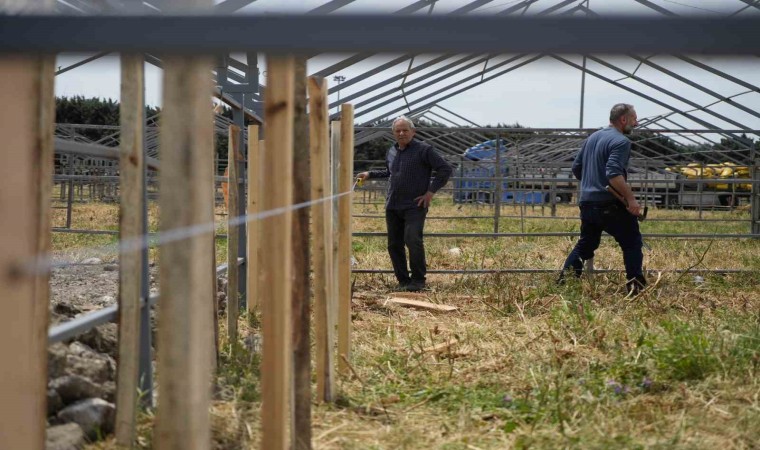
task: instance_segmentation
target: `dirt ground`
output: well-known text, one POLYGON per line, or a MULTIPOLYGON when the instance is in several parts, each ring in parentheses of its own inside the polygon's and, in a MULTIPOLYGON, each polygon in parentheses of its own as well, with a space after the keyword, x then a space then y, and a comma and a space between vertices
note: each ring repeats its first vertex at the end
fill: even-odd
MULTIPOLYGON (((53 269, 50 279, 51 293, 51 311, 50 324, 54 325, 70 318, 116 304, 117 300, 119 287, 118 283, 119 277, 118 264, 99 262, 92 263, 82 263, 53 269)), ((157 290, 156 281, 158 276, 156 267, 150 267, 149 271, 151 278, 151 294, 157 290)))

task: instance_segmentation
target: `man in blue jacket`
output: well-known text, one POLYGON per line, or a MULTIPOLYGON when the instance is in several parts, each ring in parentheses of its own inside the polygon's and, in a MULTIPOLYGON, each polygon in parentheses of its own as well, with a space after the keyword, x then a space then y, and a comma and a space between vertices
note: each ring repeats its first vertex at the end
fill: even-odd
POLYGON ((634 295, 644 288, 646 281, 642 271, 643 259, 642 247, 643 243, 637 218, 641 213, 641 208, 627 182, 627 169, 630 156, 631 142, 627 137, 637 124, 637 115, 633 106, 628 104, 617 104, 612 107, 610 114, 610 126, 593 133, 584 143, 573 163, 572 171, 581 184, 579 204, 581 223, 581 231, 580 238, 565 261, 559 281, 564 281, 563 277, 567 269, 573 268, 576 276, 580 276, 583 269, 583 262, 592 258, 600 243, 601 233, 605 231, 614 237, 622 250, 627 279, 626 286, 628 293, 634 295), (606 189, 608 185, 615 189, 626 200, 626 204, 619 201, 606 189))
POLYGON ((426 264, 423 240, 424 224, 428 208, 435 193, 446 184, 452 172, 452 168, 435 150, 431 145, 414 139, 415 127, 412 121, 404 115, 394 120, 392 129, 396 142, 386 154, 386 169, 359 173, 357 177, 363 180, 374 178, 390 178, 389 187, 386 200, 386 219, 388 242, 388 250, 400 290, 419 291, 425 288, 426 274, 426 264), (407 264, 405 246, 409 249, 409 267, 407 264), (431 182, 431 176, 434 171, 436 176, 431 182), (411 278, 409 272, 411 268, 411 278))

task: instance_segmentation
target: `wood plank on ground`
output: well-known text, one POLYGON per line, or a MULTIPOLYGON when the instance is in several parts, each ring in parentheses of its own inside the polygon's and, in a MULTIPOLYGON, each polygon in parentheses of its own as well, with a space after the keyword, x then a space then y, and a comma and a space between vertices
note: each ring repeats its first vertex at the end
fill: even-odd
POLYGON ((451 349, 451 347, 459 343, 458 339, 455 338, 450 340, 431 346, 421 349, 423 353, 439 353, 447 351, 451 349))
POLYGON ((410 307, 416 309, 438 312, 450 312, 457 311, 459 307, 443 304, 439 304, 418 300, 396 297, 391 297, 386 300, 387 302, 401 306, 410 307))

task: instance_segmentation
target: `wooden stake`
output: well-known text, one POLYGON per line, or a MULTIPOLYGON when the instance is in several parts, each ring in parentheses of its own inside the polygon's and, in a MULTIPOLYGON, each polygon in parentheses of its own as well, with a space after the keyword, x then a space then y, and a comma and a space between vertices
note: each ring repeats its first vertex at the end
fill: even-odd
MULTIPOLYGON (((311 309, 309 231, 309 209, 301 208, 293 213, 293 266, 292 303, 293 361, 293 407, 292 448, 296 450, 311 450, 311 390, 310 323, 311 309)), ((295 60, 294 130, 293 181, 294 185, 293 202, 299 204, 310 200, 310 160, 308 119, 306 113, 306 61, 302 58, 295 60)))
MULTIPOLYGON (((334 401, 335 386, 333 353, 335 346, 334 323, 329 313, 328 302, 335 296, 330 279, 332 263, 333 232, 332 225, 332 201, 326 201, 312 206, 312 249, 314 273, 314 319, 315 323, 317 400, 328 402, 334 401)), ((311 173, 311 194, 314 199, 329 197, 332 193, 330 175, 330 157, 328 116, 327 83, 323 78, 310 77, 308 81, 309 90, 311 173)))
MULTIPOLYGON (((339 200, 338 249, 338 299, 339 303, 338 324, 338 351, 340 355, 345 355, 347 361, 351 360, 351 268, 350 264, 351 248, 351 214, 352 194, 342 196, 339 200)), ((354 122, 353 106, 349 104, 343 104, 341 110, 341 131, 339 175, 339 193, 351 192, 353 184, 354 122)), ((342 358, 339 363, 342 373, 346 373, 347 365, 342 358)))
POLYGON ((46 354, 49 296, 49 275, 44 266, 47 261, 50 243, 50 200, 52 193, 53 161, 53 126, 55 113, 53 84, 54 57, 24 56, 5 56, 0 59, 0 105, 0 134, 3 144, 3 162, 0 166, 0 298, 0 381, 0 396, 4 404, 0 411, 0 447, 12 449, 39 449, 45 447, 47 358, 46 354))
POLYGON ((238 186, 239 163, 243 158, 238 149, 240 141, 240 127, 230 124, 228 138, 228 200, 227 255, 227 327, 231 353, 235 352, 238 340, 239 295, 238 288, 239 267, 237 261, 239 243, 238 232, 238 226, 233 223, 240 215, 238 199, 239 199, 238 186))
MULTIPOLYGON (((267 237, 262 241, 261 252, 267 256, 267 264, 262 266, 262 313, 263 355, 261 371, 262 413, 262 433, 261 448, 265 450, 283 450, 289 447, 288 407, 290 402, 289 386, 291 382, 292 338, 291 332, 292 232, 292 212, 287 212, 262 220, 262 235, 267 237)), ((267 210, 291 206, 293 199, 293 182, 292 178, 294 99, 294 63, 291 57, 269 57, 266 62, 268 67, 265 112, 267 124, 267 141, 265 157, 264 184, 273 188, 263 198, 262 209, 267 210)))
MULTIPOLYGON (((217 283, 218 278, 217 274, 216 245, 215 230, 211 237, 212 252, 210 256, 211 270, 211 297, 212 303, 211 314, 211 319, 213 323, 213 340, 210 358, 211 358, 211 369, 212 373, 216 373, 220 363, 219 340, 219 311, 217 283)), ((212 204, 215 204, 215 193, 212 194, 212 204)), ((215 176, 212 181, 215 183, 215 176)))
MULTIPOLYGON (((156 449, 208 449, 211 441, 209 414, 213 325, 208 310, 209 294, 213 293, 212 278, 208 276, 208 260, 213 249, 211 230, 178 241, 166 243, 160 249, 160 272, 161 300, 158 305, 159 311, 158 344, 159 401, 154 440, 156 449)), ((162 167, 160 173, 160 207, 162 232, 214 222, 214 211, 211 194, 213 187, 213 117, 207 101, 213 89, 208 74, 212 68, 212 59, 208 57, 166 56, 164 60, 164 94, 161 137, 162 167)))
MULTIPOLYGON (((259 125, 249 125, 248 130, 248 177, 247 214, 252 215, 260 213, 262 165, 262 154, 263 141, 259 141, 259 125)), ((247 293, 246 291, 249 319, 252 319, 255 312, 259 305, 259 250, 261 238, 260 233, 260 220, 249 220, 247 224, 247 248, 246 259, 247 293)))
MULTIPOLYGON (((331 286, 329 288, 332 294, 328 299, 328 316, 330 321, 328 325, 334 332, 336 336, 336 348, 329 349, 334 353, 339 347, 338 341, 339 301, 339 232, 338 228, 339 218, 339 199, 332 199, 332 204, 330 229, 332 234, 332 248, 331 263, 329 267, 328 279, 331 286)), ((330 165, 331 197, 339 192, 339 170, 341 135, 341 121, 331 121, 331 146, 330 165)), ((342 362, 338 362, 340 368, 346 369, 342 362)), ((342 359, 336 356, 336 362, 342 359)), ((343 370, 341 373, 346 374, 343 370)))
MULTIPOLYGON (((119 168, 120 176, 120 241, 133 241, 140 238, 143 232, 142 213, 143 209, 144 135, 144 60, 143 54, 130 54, 121 56, 121 90, 120 121, 121 131, 119 168)), ((132 447, 135 437, 135 418, 137 403, 140 331, 140 303, 143 265, 141 252, 134 249, 120 250, 119 262, 119 337, 115 432, 117 445, 132 447)))

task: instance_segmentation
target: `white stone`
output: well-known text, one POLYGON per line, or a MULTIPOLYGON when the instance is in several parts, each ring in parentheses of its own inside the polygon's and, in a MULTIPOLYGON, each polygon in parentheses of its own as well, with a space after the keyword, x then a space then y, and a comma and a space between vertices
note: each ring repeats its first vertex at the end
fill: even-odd
POLYGON ((450 256, 457 257, 461 256, 462 252, 462 251, 459 247, 455 247, 448 250, 448 253, 450 256))

